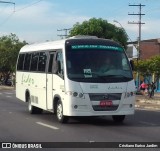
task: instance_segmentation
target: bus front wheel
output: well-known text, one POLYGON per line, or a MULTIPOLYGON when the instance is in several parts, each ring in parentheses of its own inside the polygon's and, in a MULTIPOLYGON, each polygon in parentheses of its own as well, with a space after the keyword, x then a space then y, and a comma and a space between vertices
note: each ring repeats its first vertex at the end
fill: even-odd
POLYGON ((31 106, 31 101, 29 96, 28 98, 28 110, 30 114, 40 114, 44 111, 43 110, 32 105, 31 106))
POLYGON ((63 106, 61 101, 59 100, 58 100, 56 108, 56 114, 57 118, 60 123, 67 123, 69 119, 69 117, 68 116, 64 116, 63 113, 63 106))
POLYGON ((118 123, 122 123, 124 121, 125 117, 125 115, 113 115, 112 117, 115 122, 118 123))

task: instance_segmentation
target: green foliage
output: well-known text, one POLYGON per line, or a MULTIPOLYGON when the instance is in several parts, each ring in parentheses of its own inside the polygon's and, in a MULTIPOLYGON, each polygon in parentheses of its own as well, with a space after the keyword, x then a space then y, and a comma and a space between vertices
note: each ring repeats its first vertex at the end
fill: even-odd
POLYGON ((154 56, 156 57, 152 57, 150 60, 150 64, 149 67, 153 74, 154 72, 156 74, 156 76, 160 76, 160 56, 154 56))
POLYGON ((118 42, 125 48, 126 48, 127 44, 128 37, 126 33, 123 28, 116 27, 116 26, 107 22, 107 20, 104 20, 100 18, 99 19, 93 18, 92 18, 88 21, 84 21, 82 24, 78 23, 75 24, 70 32, 70 34, 69 36, 83 35, 87 35, 96 36, 100 38, 111 39, 118 42))
POLYGON ((155 74, 156 78, 157 79, 160 75, 160 56, 155 56, 150 59, 144 60, 139 60, 137 64, 137 61, 134 61, 136 72, 137 70, 140 74, 141 75, 144 77, 151 76, 153 74, 155 74))
POLYGON ((149 67, 150 61, 151 60, 140 60, 137 65, 137 70, 141 75, 145 77, 146 76, 150 76, 152 73, 149 67))
POLYGON ((2 75, 14 72, 15 70, 17 58, 20 48, 26 44, 26 42, 25 41, 21 42, 20 41, 16 35, 15 34, 11 34, 9 35, 0 37, 0 73, 4 74, 2 75))

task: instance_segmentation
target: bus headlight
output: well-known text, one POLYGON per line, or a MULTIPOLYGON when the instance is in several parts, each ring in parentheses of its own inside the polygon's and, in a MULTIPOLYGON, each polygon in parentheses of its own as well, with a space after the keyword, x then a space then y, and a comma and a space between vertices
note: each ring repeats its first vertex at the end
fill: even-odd
POLYGON ((78 96, 78 93, 77 92, 73 92, 73 96, 76 97, 78 96))
POLYGON ((84 94, 83 93, 73 92, 70 91, 66 92, 66 94, 71 96, 84 99, 84 94))
POLYGON ((135 95, 135 92, 126 92, 124 98, 126 98, 131 97, 135 95))

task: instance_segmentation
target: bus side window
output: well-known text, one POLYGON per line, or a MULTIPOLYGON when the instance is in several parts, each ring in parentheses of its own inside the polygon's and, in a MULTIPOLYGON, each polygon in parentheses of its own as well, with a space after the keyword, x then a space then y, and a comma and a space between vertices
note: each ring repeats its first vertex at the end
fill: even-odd
POLYGON ((31 54, 30 53, 26 53, 24 63, 24 69, 25 71, 29 71, 30 67, 31 54))
POLYGON ((37 71, 38 60, 39 54, 40 53, 35 52, 37 53, 32 53, 31 66, 30 71, 37 71))
POLYGON ((18 59, 17 70, 23 70, 23 66, 24 62, 25 54, 20 54, 18 59))
POLYGON ((52 73, 53 66, 54 52, 49 52, 49 62, 48 69, 48 73, 52 73))
POLYGON ((56 74, 57 74, 62 77, 65 75, 63 75, 64 73, 64 68, 63 61, 62 52, 58 52, 56 56, 56 62, 54 67, 55 67, 56 74))
POLYGON ((46 64, 46 57, 47 59, 45 52, 40 52, 38 64, 38 71, 43 72, 45 72, 46 64))

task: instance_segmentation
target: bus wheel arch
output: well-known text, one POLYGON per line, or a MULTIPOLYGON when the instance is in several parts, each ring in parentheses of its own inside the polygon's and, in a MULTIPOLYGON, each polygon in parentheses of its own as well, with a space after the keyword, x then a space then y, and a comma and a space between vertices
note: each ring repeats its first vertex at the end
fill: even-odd
POLYGON ((59 95, 55 95, 53 101, 53 110, 54 114, 57 114, 56 110, 57 111, 56 107, 57 107, 58 100, 62 100, 61 99, 59 95))
POLYGON ((28 102, 30 97, 30 93, 28 89, 27 89, 25 93, 25 102, 28 102))
POLYGON ((64 115, 63 114, 63 104, 61 100, 60 96, 55 96, 54 101, 54 113, 55 113, 57 118, 60 123, 67 123, 69 119, 69 117, 64 115))
POLYGON ((32 105, 31 103, 30 94, 29 90, 26 90, 25 97, 25 99, 28 104, 28 110, 30 114, 40 114, 44 111, 43 110, 39 108, 32 105))

